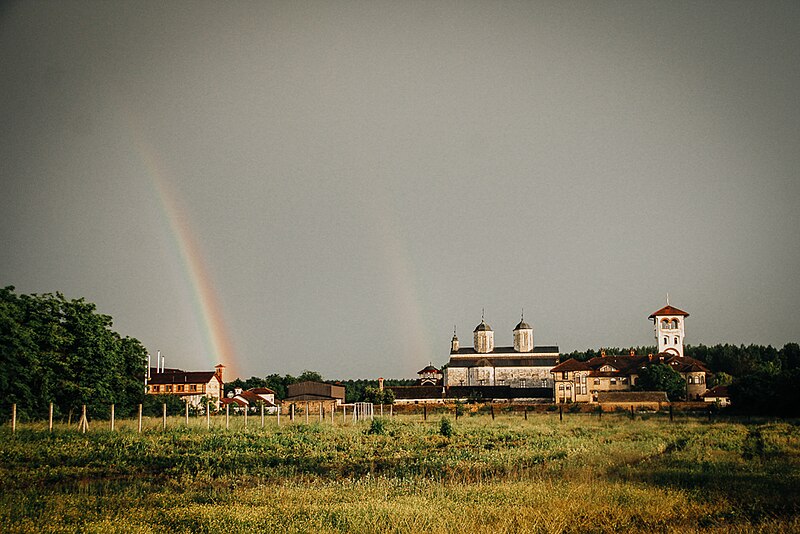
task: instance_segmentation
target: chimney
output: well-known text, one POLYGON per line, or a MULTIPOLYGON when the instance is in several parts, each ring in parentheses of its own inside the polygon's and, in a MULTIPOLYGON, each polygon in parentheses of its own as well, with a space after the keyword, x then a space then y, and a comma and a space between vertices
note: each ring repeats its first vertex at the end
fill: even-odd
POLYGON ((378 377, 379 390, 382 391, 384 390, 384 378, 380 377, 379 379, 378 377))
POLYGON ((163 372, 162 365, 162 359, 161 352, 159 349, 157 352, 157 366, 156 373, 158 373, 163 372))
POLYGON ((605 350, 601 348, 601 357, 606 357, 606 352, 605 350))
POLYGON ((631 348, 630 351, 630 355, 631 357, 635 357, 635 352, 633 348, 631 348))
POLYGON ((219 364, 215 366, 215 375, 218 379, 221 384, 224 384, 223 379, 223 370, 225 366, 221 364, 219 364))

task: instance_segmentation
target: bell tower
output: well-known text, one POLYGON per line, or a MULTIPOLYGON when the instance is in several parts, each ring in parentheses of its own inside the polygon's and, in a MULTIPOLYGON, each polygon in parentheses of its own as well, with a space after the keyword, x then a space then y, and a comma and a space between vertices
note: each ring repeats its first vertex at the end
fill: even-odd
POLYGON ((664 352, 684 357, 685 318, 690 315, 686 312, 681 310, 670 305, 667 297, 667 305, 653 313, 648 317, 653 321, 656 340, 659 353, 664 352))

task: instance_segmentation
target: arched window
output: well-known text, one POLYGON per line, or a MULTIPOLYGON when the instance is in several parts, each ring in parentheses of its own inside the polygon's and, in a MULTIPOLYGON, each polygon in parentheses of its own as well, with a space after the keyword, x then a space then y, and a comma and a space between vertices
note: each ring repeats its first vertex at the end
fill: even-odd
POLYGON ((677 319, 673 319, 671 322, 671 326, 669 326, 673 329, 677 329, 678 327, 678 323, 677 319))
POLYGON ((674 343, 677 344, 679 343, 679 338, 677 337, 674 338, 674 343))
POLYGON ((668 338, 666 337, 664 337, 664 344, 668 344, 668 338))
POLYGON ((662 329, 666 329, 669 328, 669 322, 666 318, 661 321, 661 325, 662 329))

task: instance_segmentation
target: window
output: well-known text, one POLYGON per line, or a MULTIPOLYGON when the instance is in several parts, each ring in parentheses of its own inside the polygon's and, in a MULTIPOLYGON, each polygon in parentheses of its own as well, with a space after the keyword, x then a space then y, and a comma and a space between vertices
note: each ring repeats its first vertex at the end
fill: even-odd
POLYGON ((459 385, 462 386, 464 385, 464 380, 462 379, 459 381, 459 385))
POLYGON ((661 325, 662 329, 666 329, 669 328, 669 324, 668 320, 665 319, 661 321, 661 325))
POLYGON ((599 378, 595 378, 594 380, 594 384, 597 385, 601 384, 600 383, 600 379, 599 378))
POLYGON ((485 386, 485 380, 483 379, 479 379, 478 381, 479 385, 483 386, 484 384, 485 386))
POLYGON ((505 385, 505 379, 500 379, 498 380, 497 381, 497 385, 505 385))
POLYGON ((541 381, 541 386, 543 387, 547 387, 547 380, 546 378, 542 378, 541 381))
POLYGON ((673 319, 671 322, 671 328, 673 329, 677 329, 678 327, 678 323, 677 319, 673 319))
POLYGON ((666 337, 662 338, 664 339, 664 344, 668 344, 668 338, 666 337))
POLYGON ((154 385, 153 387, 152 385, 152 392, 156 393, 159 392, 159 387, 158 385, 154 385))
POLYGON ((195 384, 193 384, 189 386, 191 392, 196 392, 197 390, 197 385, 195 384))
POLYGON ((705 383, 705 379, 704 381, 705 376, 704 375, 700 375, 699 378, 699 382, 697 382, 701 384, 705 383))
POLYGON ((171 385, 167 385, 166 387, 165 385, 165 391, 168 392, 172 392, 172 387, 171 385))
POLYGON ((562 379, 568 379, 568 372, 562 372, 562 379))
POLYGON ((586 375, 582 375, 580 380, 582 384, 586 384, 587 380, 587 379, 586 375))
POLYGON ((558 388, 560 392, 564 390, 564 384, 559 384, 558 388))
POLYGON ((610 380, 610 384, 612 385, 616 385, 617 380, 615 379, 617 378, 611 378, 610 380))
POLYGON ((621 383, 623 384, 627 383, 627 377, 622 377, 620 380, 621 383))
POLYGON ((184 391, 184 387, 183 385, 180 385, 176 386, 176 391, 178 392, 182 392, 184 391))
POLYGON ((586 395, 587 393, 587 387, 585 383, 581 385, 581 393, 582 395, 586 395))
POLYGON ((694 376, 693 378, 690 374, 687 379, 688 384, 693 384, 694 382, 694 376))
POLYGON ((526 380, 525 378, 521 378, 520 381, 520 387, 526 387, 526 380))
POLYGON ((679 343, 679 339, 678 337, 674 337, 674 343, 677 344, 679 343))

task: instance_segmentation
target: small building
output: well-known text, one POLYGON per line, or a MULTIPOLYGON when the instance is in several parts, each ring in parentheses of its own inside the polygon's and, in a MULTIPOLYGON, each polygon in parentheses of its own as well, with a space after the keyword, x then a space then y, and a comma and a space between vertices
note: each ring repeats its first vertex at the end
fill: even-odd
POLYGON ((186 371, 179 369, 158 367, 149 369, 146 385, 146 393, 153 395, 174 395, 179 396, 193 406, 201 406, 204 398, 217 406, 224 390, 223 373, 224 365, 218 364, 213 371, 186 371))
POLYGON ((443 382, 443 375, 442 371, 438 369, 431 364, 416 373, 418 374, 417 385, 422 386, 441 386, 443 382))
POLYGON ((339 404, 343 403, 345 398, 345 387, 328 383, 312 381, 304 381, 288 385, 286 402, 307 401, 334 401, 339 404))
POLYGON ((728 386, 719 385, 712 388, 700 396, 704 402, 711 403, 715 403, 722 407, 727 407, 731 404, 728 386))

